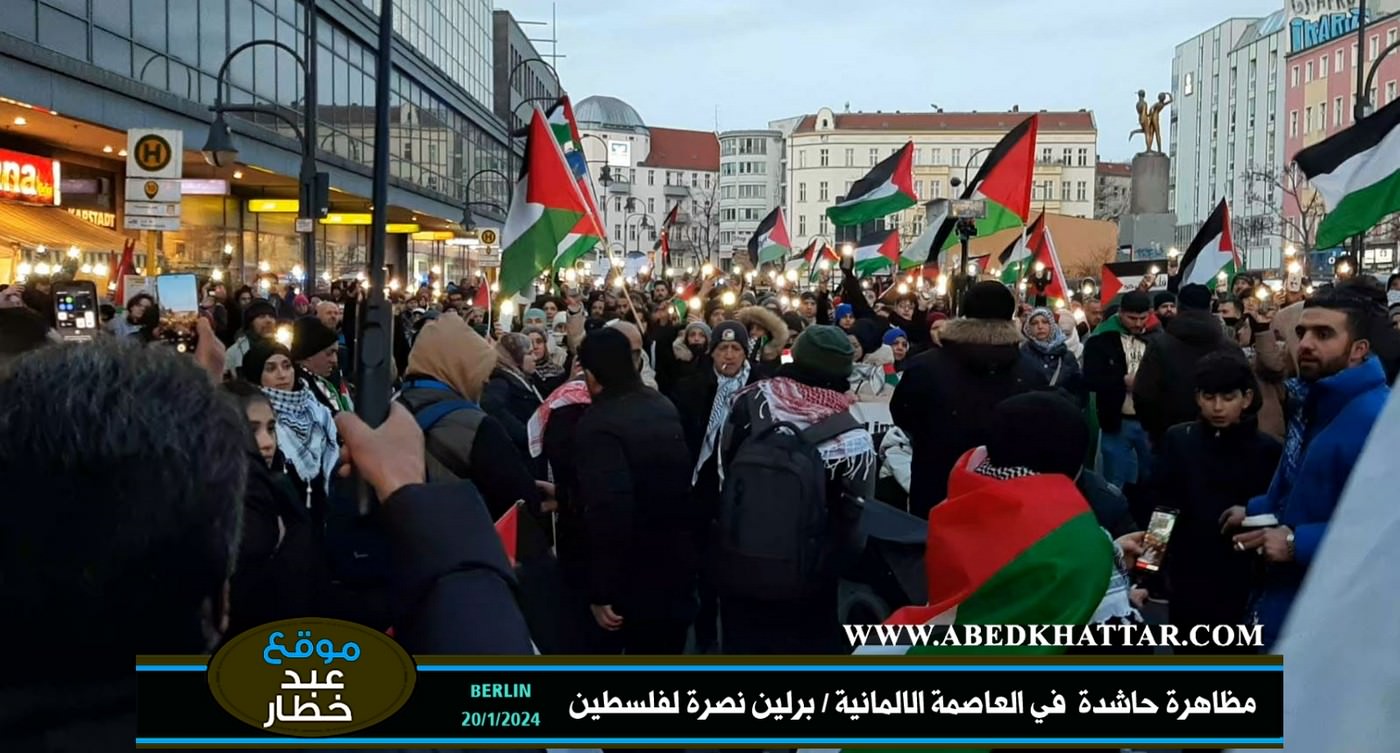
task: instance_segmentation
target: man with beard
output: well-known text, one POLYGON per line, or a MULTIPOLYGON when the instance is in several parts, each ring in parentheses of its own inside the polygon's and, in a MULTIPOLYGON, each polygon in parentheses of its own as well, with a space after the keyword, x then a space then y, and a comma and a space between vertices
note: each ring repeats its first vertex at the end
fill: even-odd
POLYGON ((1299 378, 1288 380, 1287 428, 1283 456, 1267 493, 1251 500, 1245 507, 1232 507, 1221 517, 1226 530, 1240 527, 1247 515, 1274 515, 1276 524, 1236 534, 1233 542, 1240 551, 1255 551, 1266 564, 1262 587, 1254 599, 1253 611, 1262 628, 1266 647, 1274 643, 1312 561, 1317 554, 1338 501, 1369 434, 1389 395, 1385 370, 1372 352, 1371 339, 1384 318, 1381 304, 1361 290, 1338 288, 1320 294, 1307 301, 1297 325, 1299 378))
POLYGON ((1162 291, 1155 295, 1153 301, 1154 309, 1157 316, 1162 323, 1164 327, 1177 315, 1178 307, 1177 295, 1168 291, 1162 291))

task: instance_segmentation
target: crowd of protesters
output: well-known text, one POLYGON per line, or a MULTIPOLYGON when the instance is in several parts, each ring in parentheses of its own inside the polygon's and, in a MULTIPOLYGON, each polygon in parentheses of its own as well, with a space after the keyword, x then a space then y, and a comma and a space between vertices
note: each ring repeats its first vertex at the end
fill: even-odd
POLYGON ((360 286, 352 281, 314 295, 207 284, 193 357, 160 345, 158 302, 142 293, 104 312, 106 334, 94 344, 57 344, 44 282, 0 288, 0 472, 8 497, 0 541, 0 597, 21 619, 5 620, 4 635, 26 643, 5 683, 30 693, 19 715, 48 719, 99 693, 124 724, 132 654, 204 653, 238 631, 269 621, 318 613, 388 630, 410 651, 424 653, 844 653, 838 584, 864 552, 866 508, 883 504, 936 526, 940 506, 971 505, 1027 476, 1066 476, 1113 543, 1113 576, 1090 619, 1139 621, 1146 598, 1163 599, 1175 625, 1259 622, 1273 643, 1400 366, 1395 309, 1400 283, 1351 279, 1262 306, 1256 281, 1242 274, 1228 292, 1187 284, 1171 293, 1134 289, 1110 301, 1018 301, 1017 290, 990 279, 969 286, 956 312, 925 283, 893 285, 882 295, 846 266, 799 292, 790 277, 697 274, 563 282, 506 316, 473 279, 396 296, 392 344, 395 397, 388 421, 373 430, 354 416, 353 352, 360 286), (1166 568, 1155 578, 1129 578, 1153 509, 1179 511, 1166 568), (360 516, 352 472, 373 489, 380 505, 360 516), (503 546, 491 522, 518 514, 520 532, 503 546), (887 405, 888 426, 861 419, 867 404, 887 405))

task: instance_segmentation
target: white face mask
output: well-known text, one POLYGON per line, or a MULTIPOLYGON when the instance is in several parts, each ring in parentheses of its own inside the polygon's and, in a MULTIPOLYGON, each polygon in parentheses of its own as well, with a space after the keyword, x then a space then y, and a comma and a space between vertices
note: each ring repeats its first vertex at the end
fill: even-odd
POLYGON ((551 346, 556 347, 560 346, 564 336, 562 333, 555 332, 551 332, 547 334, 549 339, 548 341, 551 346))

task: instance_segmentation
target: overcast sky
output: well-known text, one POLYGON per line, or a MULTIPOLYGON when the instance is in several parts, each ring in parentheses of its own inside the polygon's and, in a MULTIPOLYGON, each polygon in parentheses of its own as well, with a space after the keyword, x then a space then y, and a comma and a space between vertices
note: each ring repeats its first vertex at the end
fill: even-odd
MULTIPOLYGON (((1263 16, 1282 6, 1279 0, 937 0, 646 0, 494 0, 520 20, 550 21, 552 6, 557 14, 558 68, 565 88, 576 101, 592 94, 612 95, 630 103, 649 125, 709 130, 765 127, 772 119, 813 112, 822 105, 861 111, 928 110, 933 103, 947 110, 1092 109, 1099 127, 1099 152, 1104 159, 1123 160, 1142 147, 1128 144, 1128 132, 1135 127, 1136 90, 1147 89, 1150 97, 1169 88, 1174 46, 1231 16, 1263 16)), ((525 26, 531 37, 548 37, 549 26, 525 26)), ((550 44, 535 44, 547 56, 550 44)))

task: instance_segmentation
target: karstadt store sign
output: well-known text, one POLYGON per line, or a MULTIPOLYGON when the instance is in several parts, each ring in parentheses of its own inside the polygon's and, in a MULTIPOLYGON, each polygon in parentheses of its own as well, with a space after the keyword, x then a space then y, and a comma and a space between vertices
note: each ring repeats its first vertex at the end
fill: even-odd
MULTIPOLYGON (((1340 40, 1349 35, 1354 36, 1361 22, 1360 0, 1288 0, 1286 7, 1289 45, 1289 53, 1295 53, 1340 40)), ((1368 23, 1400 10, 1400 0, 1368 0, 1366 16, 1368 23)))

